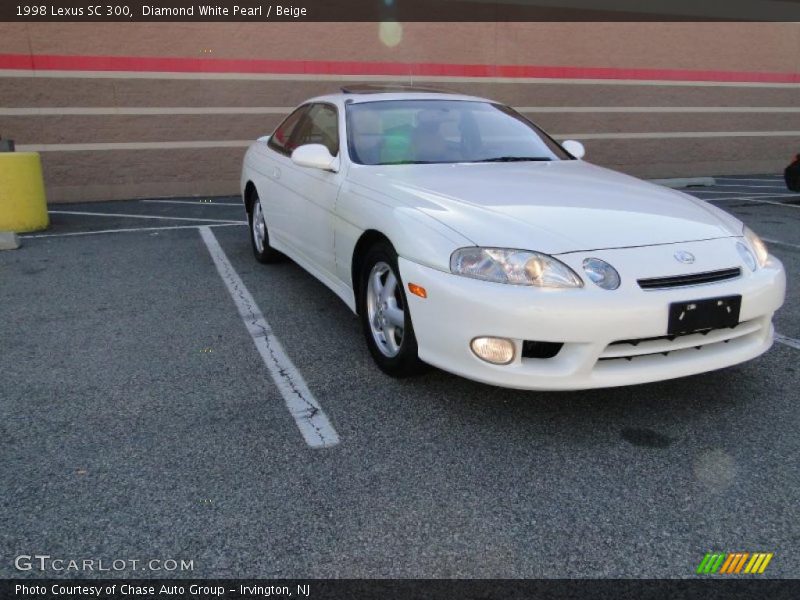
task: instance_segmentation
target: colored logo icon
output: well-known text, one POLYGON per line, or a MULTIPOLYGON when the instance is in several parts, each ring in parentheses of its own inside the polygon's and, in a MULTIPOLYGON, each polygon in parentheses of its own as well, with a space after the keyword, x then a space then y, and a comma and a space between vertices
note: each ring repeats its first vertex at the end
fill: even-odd
POLYGON ((696 574, 763 574, 769 563, 773 557, 773 553, 757 553, 740 552, 736 553, 707 553, 696 569, 696 574))

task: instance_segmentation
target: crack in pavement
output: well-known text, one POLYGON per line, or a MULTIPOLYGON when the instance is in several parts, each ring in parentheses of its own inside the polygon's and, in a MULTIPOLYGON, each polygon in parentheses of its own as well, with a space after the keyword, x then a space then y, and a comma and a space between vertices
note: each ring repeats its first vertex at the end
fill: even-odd
POLYGON ((339 443, 339 436, 309 389, 301 374, 291 361, 249 292, 232 266, 209 226, 200 228, 200 232, 215 265, 233 300, 247 328, 290 412, 308 445, 314 448, 331 447, 339 443))

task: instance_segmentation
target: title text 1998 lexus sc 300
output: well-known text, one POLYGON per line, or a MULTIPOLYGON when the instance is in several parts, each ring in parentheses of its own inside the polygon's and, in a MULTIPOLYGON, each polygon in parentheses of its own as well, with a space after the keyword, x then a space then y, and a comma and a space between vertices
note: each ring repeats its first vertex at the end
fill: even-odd
POLYGON ((511 108, 482 98, 415 90, 389 90, 364 87, 308 100, 289 115, 270 136, 259 139, 246 152, 241 181, 255 258, 266 263, 285 253, 331 289, 360 316, 367 345, 381 370, 396 376, 411 374, 424 362, 465 377, 500 386, 527 389, 576 389, 633 384, 696 374, 746 361, 766 352, 773 340, 772 316, 785 300, 785 275, 781 263, 769 253, 762 241, 736 218, 701 200, 584 162, 581 143, 569 141, 561 145, 511 108))

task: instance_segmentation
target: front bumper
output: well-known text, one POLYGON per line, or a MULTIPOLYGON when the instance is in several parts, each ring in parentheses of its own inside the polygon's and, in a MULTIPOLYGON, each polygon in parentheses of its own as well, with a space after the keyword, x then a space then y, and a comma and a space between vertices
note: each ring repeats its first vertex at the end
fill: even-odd
POLYGON ((784 303, 785 275, 781 263, 772 256, 765 267, 751 273, 738 259, 732 238, 679 245, 707 259, 694 267, 696 271, 741 265, 742 275, 736 279, 699 286, 647 291, 639 288, 635 277, 625 277, 626 272, 646 271, 646 276, 670 275, 675 260, 662 261, 663 250, 640 248, 558 256, 580 274, 582 259, 591 255, 608 261, 621 271, 624 284, 617 290, 605 291, 588 282, 583 289, 551 290, 486 282, 442 272, 401 258, 399 262, 402 281, 423 286, 428 291, 426 300, 406 293, 422 360, 445 370, 481 382, 511 388, 538 390, 569 390, 629 385, 692 375, 747 361, 765 352, 773 342, 772 315, 784 303), (723 296, 741 294, 740 324, 734 329, 715 330, 706 335, 695 334, 670 340, 665 337, 670 303, 723 296), (493 365, 475 357, 468 344, 478 335, 511 338, 517 347, 514 361, 508 365, 493 365), (521 358, 523 340, 564 343, 557 356, 550 358, 521 358), (626 340, 644 340, 635 344, 617 342, 626 340))

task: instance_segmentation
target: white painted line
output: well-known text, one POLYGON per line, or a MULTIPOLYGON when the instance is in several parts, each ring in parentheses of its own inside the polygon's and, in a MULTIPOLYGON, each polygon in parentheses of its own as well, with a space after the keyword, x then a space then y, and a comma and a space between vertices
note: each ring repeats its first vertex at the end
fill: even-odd
POLYGON ((792 338, 776 333, 775 336, 775 341, 798 350, 800 350, 800 340, 792 338))
POLYGON ((760 198, 751 198, 749 199, 745 199, 751 202, 762 204, 766 204, 780 206, 789 208, 800 209, 800 205, 790 204, 782 202, 768 200, 760 198))
POLYGON ((771 183, 779 182, 783 182, 783 177, 777 176, 773 178, 745 178, 723 177, 714 177, 718 181, 730 181, 734 182, 739 181, 762 182, 773 182, 771 183))
POLYGON ((228 107, 199 106, 201 107, 40 107, 0 108, 0 116, 103 116, 126 115, 152 116, 165 115, 191 115, 228 114, 239 115, 252 114, 256 115, 265 114, 285 114, 291 111, 292 107, 254 107, 250 106, 228 107))
MULTIPOLYGON (((744 201, 763 204, 775 204, 783 206, 796 206, 779 202, 775 202, 767 200, 762 197, 748 196, 741 197, 710 198, 697 198, 709 202, 738 201, 744 201)), ((790 195, 770 195, 766 197, 796 197, 800 199, 800 196, 790 195)))
MULTIPOLYGON (((74 232, 51 234, 36 234, 20 236, 27 239, 40 238, 65 237, 82 236, 104 234, 139 232, 162 231, 190 229, 198 229, 202 225, 185 225, 181 226, 151 227, 99 230, 91 231, 74 232)), ((224 227, 238 225, 244 225, 244 223, 221 223, 219 224, 208 225, 211 227, 224 227)))
POLYGON ((93 216, 110 217, 127 218, 150 219, 184 221, 199 222, 220 223, 241 224, 246 223, 240 220, 218 219, 193 218, 149 215, 122 214, 118 213, 103 213, 76 211, 67 211, 51 210, 48 212, 52 214, 71 215, 93 216))
MULTIPOLYGON (((172 107, 0 107, 0 116, 104 116, 127 115, 149 116, 168 115, 258 115, 264 114, 279 115, 288 114, 294 107, 222 106, 172 107)), ((718 106, 685 107, 677 106, 521 106, 514 109, 523 113, 644 113, 800 113, 800 107, 790 106, 748 106, 744 107, 718 106)))
POLYGON ((668 139, 691 138, 720 138, 743 137, 800 137, 800 131, 677 131, 675 132, 645 132, 613 133, 576 133, 552 135, 557 139, 582 139, 586 140, 619 139, 668 139))
MULTIPOLYGON (((197 140, 199 141, 137 142, 90 143, 32 144, 17 144, 17 151, 34 152, 46 152, 51 151, 66 152, 89 151, 132 150, 223 148, 247 148, 255 141, 251 140, 197 140)), ((559 140, 574 139, 586 140, 667 139, 700 138, 763 137, 800 137, 800 131, 681 131, 677 132, 642 132, 614 133, 581 133, 553 134, 552 137, 559 140)))
POLYGON ((781 241, 767 238, 762 238, 765 242, 769 244, 774 245, 784 246, 800 250, 800 245, 781 241))
MULTIPOLYGON (((787 187, 784 185, 766 185, 746 183, 739 184, 733 183, 717 183, 715 187, 744 187, 754 189, 760 188, 775 189, 787 190, 787 187)), ((778 184, 777 180, 775 183, 778 184)))
POLYGON ((790 106, 771 107, 761 106, 738 107, 722 106, 689 107, 673 106, 549 106, 526 106, 514 108, 519 112, 528 113, 795 113, 800 112, 800 107, 790 106))
POLYGON ((730 87, 753 88, 778 88, 789 89, 800 88, 800 83, 759 82, 672 80, 607 79, 515 77, 490 77, 423 75, 366 75, 251 73, 184 72, 140 71, 103 71, 0 69, 0 77, 19 78, 109 79, 149 79, 288 81, 353 82, 365 82, 410 83, 413 76, 413 82, 512 84, 600 85, 630 86, 687 87, 730 87))
POLYGON ((210 228, 200 227, 200 233, 219 273, 228 290, 251 337, 284 400, 302 435, 308 445, 313 448, 322 448, 334 446, 339 443, 339 437, 323 410, 309 389, 301 374, 290 360, 253 298, 234 269, 210 228))
MULTIPOLYGON (((713 203, 728 201, 736 201, 741 200, 738 198, 697 198, 706 202, 713 203)), ((742 198, 741 201, 745 202, 749 200, 749 198, 742 198)))
POLYGON ((770 192, 755 192, 749 193, 745 190, 734 191, 712 190, 708 190, 689 188, 678 190, 686 193, 693 194, 697 193, 706 194, 710 194, 743 195, 749 197, 756 197, 760 196, 767 197, 772 197, 795 196, 799 194, 789 192, 781 194, 770 192))
POLYGON ((159 142, 129 142, 107 143, 75 143, 53 144, 21 144, 16 146, 17 151, 26 152, 41 152, 54 151, 65 152, 88 151, 131 150, 176 149, 221 148, 241 148, 250 146, 254 140, 222 140, 220 141, 181 141, 159 142))
POLYGON ((244 207, 243 203, 233 203, 213 202, 191 201, 167 200, 140 200, 141 203, 166 204, 186 204, 191 205, 214 206, 233 206, 244 207))

